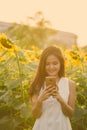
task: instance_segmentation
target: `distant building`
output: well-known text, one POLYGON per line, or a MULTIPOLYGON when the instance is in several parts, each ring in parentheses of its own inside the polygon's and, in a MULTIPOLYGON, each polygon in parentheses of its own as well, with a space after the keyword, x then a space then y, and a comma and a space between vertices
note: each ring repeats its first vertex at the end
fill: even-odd
POLYGON ((54 35, 49 38, 49 39, 52 45, 54 42, 54 44, 59 45, 65 48, 70 48, 74 45, 77 45, 77 35, 69 32, 59 31, 54 35))
POLYGON ((0 22, 0 32, 4 32, 11 24, 12 23, 4 22, 0 22))
MULTIPOLYGON (((77 45, 77 35, 73 33, 61 31, 60 30, 56 30, 55 34, 53 34, 50 36, 48 36, 48 39, 49 45, 54 45, 55 44, 61 46, 65 48, 70 48, 74 45, 77 45)), ((0 22, 0 32, 4 32, 10 27, 12 23, 4 22, 0 22)), ((48 46, 46 44, 45 43, 44 47, 48 46)))

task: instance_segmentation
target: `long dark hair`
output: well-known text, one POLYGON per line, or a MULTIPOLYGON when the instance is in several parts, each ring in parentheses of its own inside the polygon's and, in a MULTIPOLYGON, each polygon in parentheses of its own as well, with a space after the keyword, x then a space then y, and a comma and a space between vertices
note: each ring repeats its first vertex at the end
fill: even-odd
POLYGON ((46 60, 49 55, 53 55, 57 57, 60 62, 60 69, 58 75, 60 78, 65 76, 65 71, 64 62, 64 58, 61 51, 58 47, 52 46, 50 46, 46 48, 42 53, 40 59, 38 68, 35 76, 29 88, 29 92, 31 97, 35 94, 37 94, 38 95, 41 88, 43 86, 46 75, 45 68, 46 60))

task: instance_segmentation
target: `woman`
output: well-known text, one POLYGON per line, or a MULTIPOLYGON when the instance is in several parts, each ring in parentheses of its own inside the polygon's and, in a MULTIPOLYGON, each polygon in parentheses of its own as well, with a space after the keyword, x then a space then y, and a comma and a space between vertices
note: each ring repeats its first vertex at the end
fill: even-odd
POLYGON ((75 90, 76 86, 74 82, 75 81, 69 80, 69 79, 65 77, 65 72, 64 59, 62 53, 60 49, 54 46, 50 46, 46 48, 42 53, 37 71, 36 75, 33 81, 30 86, 30 93, 32 105, 32 112, 34 116, 36 119, 33 129, 34 130, 72 130, 69 118, 73 115, 74 111, 75 102, 76 96, 76 92, 75 90), (56 83, 55 85, 49 84, 51 85, 46 86, 46 77, 49 76, 51 77, 54 76, 56 77, 56 83))

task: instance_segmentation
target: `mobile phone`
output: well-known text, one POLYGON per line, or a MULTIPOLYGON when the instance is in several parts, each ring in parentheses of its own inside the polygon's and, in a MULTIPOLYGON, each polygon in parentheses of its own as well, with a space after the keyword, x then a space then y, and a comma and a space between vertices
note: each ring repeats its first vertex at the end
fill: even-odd
POLYGON ((47 76, 46 79, 46 86, 52 85, 52 86, 56 85, 56 77, 54 76, 47 76))

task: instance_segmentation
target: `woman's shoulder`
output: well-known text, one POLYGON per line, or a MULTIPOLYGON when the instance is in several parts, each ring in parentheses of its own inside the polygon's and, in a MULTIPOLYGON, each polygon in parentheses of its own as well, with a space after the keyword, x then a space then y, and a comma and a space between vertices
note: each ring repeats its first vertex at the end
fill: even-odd
POLYGON ((72 80, 67 77, 62 77, 63 80, 67 80, 71 86, 76 86, 76 85, 75 81, 72 80))
POLYGON ((69 80, 69 85, 72 87, 76 87, 76 85, 75 81, 74 81, 70 79, 69 80))
POLYGON ((66 77, 62 77, 62 79, 68 82, 71 89, 73 86, 75 89, 76 85, 75 81, 72 80, 66 77))

